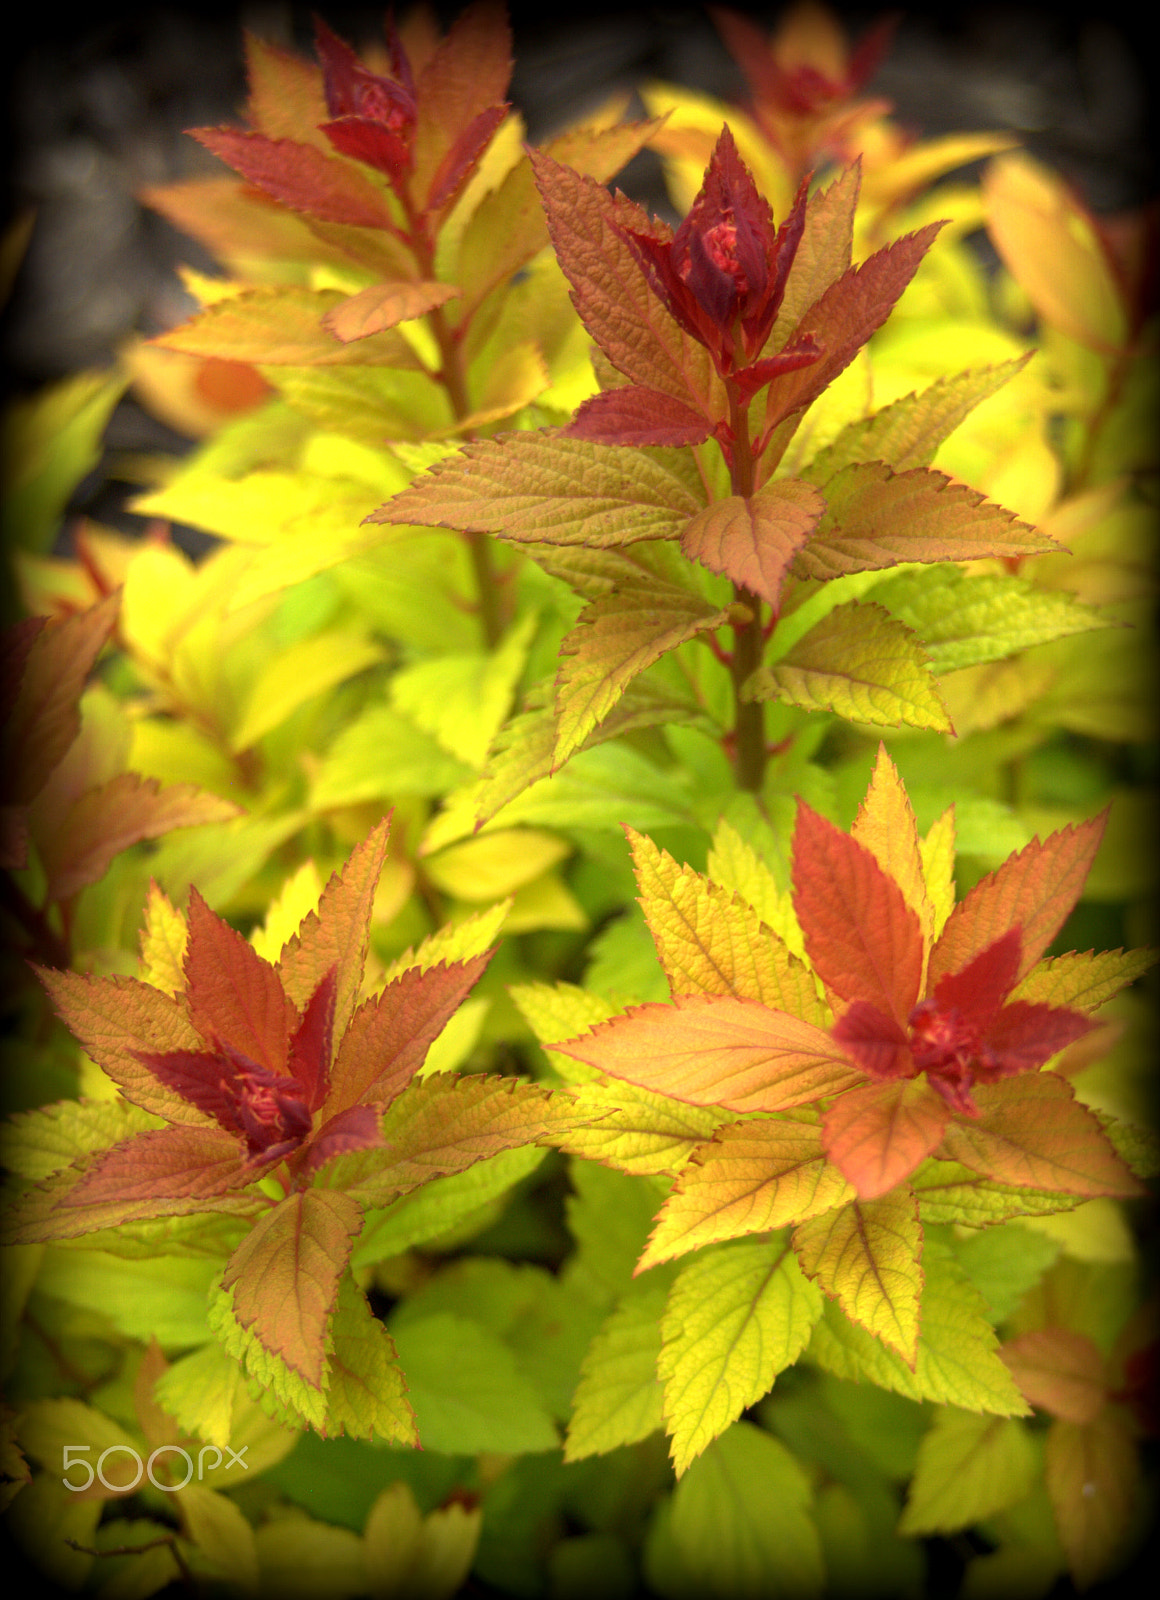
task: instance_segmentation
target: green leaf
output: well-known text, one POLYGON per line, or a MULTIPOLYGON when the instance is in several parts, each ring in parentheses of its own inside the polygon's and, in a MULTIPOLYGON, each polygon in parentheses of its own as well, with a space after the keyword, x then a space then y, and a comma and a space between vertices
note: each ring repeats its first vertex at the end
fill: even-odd
POLYGON ((344 1433, 353 1438, 377 1438, 394 1445, 416 1446, 419 1442, 413 1410, 406 1396, 407 1387, 391 1336, 382 1322, 374 1314, 351 1277, 346 1274, 339 1285, 337 1304, 330 1330, 332 1345, 329 1361, 326 1425, 327 1436, 344 1433))
POLYGON ((311 791, 311 807, 320 810, 406 794, 436 796, 470 778, 472 771, 396 709, 373 704, 343 728, 319 763, 311 791))
POLYGON ((987 1302, 988 1317, 996 1324, 1001 1323, 1014 1312, 1026 1293, 1036 1285, 1061 1252, 1059 1242, 1036 1229, 1010 1223, 990 1227, 956 1240, 955 1253, 958 1261, 987 1302))
POLYGON ((837 1306, 827 1305, 806 1354, 831 1374, 857 1382, 867 1381, 915 1400, 932 1400, 972 1411, 1005 1416, 1026 1416, 1029 1410, 997 1352, 998 1339, 985 1315, 982 1298, 952 1259, 927 1243, 924 1255, 921 1324, 913 1367, 863 1328, 850 1321, 837 1306))
POLYGON ((552 1041, 573 1036, 608 1018, 614 1010, 609 1002, 587 990, 572 984, 529 983, 511 986, 511 998, 545 1050, 548 1061, 556 1074, 571 1083, 595 1082, 600 1076, 595 1070, 547 1047, 552 1041))
POLYGON ((1155 964, 1160 954, 1152 949, 1125 951, 1119 949, 1096 952, 1071 952, 1043 961, 1029 972, 1012 993, 1011 1000, 1073 1008, 1086 1012, 1095 1011, 1155 964))
POLYGON ((631 1283, 634 1268, 646 1240, 659 1196, 654 1184, 600 1166, 589 1160, 572 1160, 569 1165, 573 1193, 566 1202, 567 1224, 578 1247, 563 1269, 563 1279, 601 1307, 610 1307, 631 1283))
POLYGON ((939 1412, 922 1442, 899 1531, 908 1536, 956 1532, 1017 1504, 1029 1494, 1037 1479, 1039 1464, 1036 1450, 1024 1425, 1016 1419, 973 1414, 949 1408, 939 1412))
POLYGON ((105 1316, 118 1331, 145 1342, 154 1336, 166 1346, 194 1345, 209 1336, 204 1313, 209 1286, 221 1265, 212 1259, 167 1257, 160 1247, 154 1259, 124 1260, 98 1249, 47 1248, 36 1283, 39 1291, 105 1316))
POLYGON ((850 721, 889 726, 907 725, 950 733, 952 727, 919 636, 874 602, 852 601, 836 606, 774 665, 759 669, 749 680, 744 693, 753 700, 782 699, 807 711, 832 711, 850 721))
POLYGON ((509 712, 536 628, 536 617, 530 613, 517 622, 494 651, 445 654, 398 671, 392 676, 390 693, 393 705, 455 758, 472 768, 482 767, 489 746, 509 712))
POLYGON ((642 573, 639 582, 629 583, 588 605, 560 646, 561 662, 557 678, 555 703, 558 721, 552 768, 562 765, 582 744, 592 729, 605 720, 632 680, 667 653, 701 634, 715 631, 730 619, 730 608, 721 609, 682 589, 642 573))
POLYGON ((290 645, 265 665, 253 682, 230 735, 230 750, 235 753, 248 749, 308 700, 334 687, 382 660, 383 650, 366 637, 347 629, 326 630, 290 645))
POLYGON ((1021 1216, 1049 1215, 1074 1209, 1080 1202, 1080 1197, 1053 1191, 1006 1184, 987 1178, 956 1162, 928 1159, 910 1181, 918 1197, 921 1217, 925 1223, 960 1223, 972 1227, 983 1227, 1021 1216))
POLYGON ((366 1224, 352 1254, 351 1265, 355 1269, 398 1255, 408 1249, 442 1237, 478 1216, 489 1217, 491 1205, 542 1162, 546 1151, 527 1144, 481 1159, 465 1171, 435 1178, 383 1208, 368 1210, 366 1224))
POLYGON ((638 1269, 717 1241, 769 1231, 829 1211, 853 1198, 853 1191, 839 1171, 825 1160, 818 1127, 809 1123, 755 1118, 726 1125, 695 1152, 662 1208, 638 1269))
POLYGON ((14 1115, 0 1129, 0 1159, 9 1170, 37 1182, 69 1164, 83 1154, 104 1150, 132 1135, 164 1126, 162 1118, 118 1098, 105 1100, 67 1101, 14 1115))
POLYGON ((649 1585, 667 1600, 757 1600, 771 1593, 771 1574, 777 1574, 777 1593, 796 1596, 822 1595, 826 1585, 818 1536, 808 1509, 811 1496, 810 1480, 795 1458, 781 1443, 748 1422, 738 1422, 695 1461, 674 1491, 671 1503, 652 1529, 644 1558, 649 1585))
POLYGON ((675 1470, 679 1478, 706 1446, 770 1389, 777 1373, 792 1365, 805 1347, 822 1312, 822 1294, 804 1278, 787 1243, 778 1239, 735 1243, 699 1256, 681 1271, 669 1295, 662 1326, 663 1345, 656 1370, 664 1386, 664 1415, 675 1470))
POLYGON ((828 1016, 807 968, 736 894, 683 865, 642 835, 628 830, 644 913, 674 995, 728 993, 790 1013, 823 1028, 828 1016))
POLYGON ((183 1432, 223 1449, 231 1442, 235 1402, 243 1376, 237 1363, 218 1342, 212 1341, 173 1362, 157 1380, 154 1387, 154 1399, 178 1424, 183 1432))
POLYGON ((368 521, 446 527, 489 533, 517 542, 616 546, 648 539, 675 538, 704 504, 704 492, 690 453, 665 449, 644 450, 536 433, 519 433, 501 440, 479 440, 440 462, 372 514, 368 521))
POLYGON ((242 1367, 250 1381, 250 1391, 269 1414, 281 1421, 288 1421, 297 1426, 308 1425, 320 1430, 325 1426, 325 1395, 320 1388, 308 1383, 267 1347, 234 1316, 233 1293, 219 1285, 211 1287, 207 1316, 210 1324, 224 1348, 242 1367))
POLYGON ((952 483, 946 475, 928 468, 897 472, 878 461, 848 466, 823 485, 827 511, 816 531, 794 562, 794 571, 798 576, 825 580, 844 574, 887 568, 901 562, 942 562, 990 556, 1034 555, 1059 548, 1052 541, 963 484, 952 483))
POLYGON ((864 419, 849 423, 832 443, 815 457, 800 474, 807 482, 825 485, 845 467, 855 463, 886 462, 897 472, 930 466, 940 445, 965 419, 979 403, 995 393, 1028 363, 1029 354, 1008 361, 943 377, 923 391, 905 396, 864 419))
POLYGON ((513 1354, 500 1338, 463 1316, 441 1313, 404 1322, 392 1330, 406 1379, 420 1439, 426 1449, 462 1455, 487 1450, 516 1453, 552 1450, 558 1446, 557 1430, 530 1382, 519 1371, 513 1354))
POLYGON ((958 567, 940 566, 933 571, 908 573, 875 586, 873 599, 922 638, 932 670, 938 675, 1002 658, 1029 647, 1055 639, 1113 625, 1111 620, 1063 591, 1046 591, 1013 574, 968 574, 958 567))
POLYGON ((322 1388, 327 1365, 328 1332, 335 1309, 338 1287, 362 1220, 362 1208, 353 1197, 333 1190, 311 1189, 292 1193, 260 1219, 235 1250, 222 1276, 222 1290, 235 1289, 232 1310, 237 1322, 311 1387, 322 1388))
POLYGON ((921 1266, 922 1234, 913 1193, 905 1187, 877 1199, 853 1202, 801 1222, 794 1229, 793 1241, 804 1271, 835 1299, 847 1316, 912 1365, 916 1357, 923 1276, 921 1266))
POLYGON ((623 1296, 593 1339, 583 1361, 564 1449, 564 1460, 573 1461, 635 1443, 663 1427, 663 1390, 656 1371, 661 1349, 661 1323, 669 1284, 648 1282, 623 1296))
POLYGON ((679 1169, 696 1146, 712 1134, 722 1116, 712 1108, 687 1105, 620 1081, 605 1085, 587 1081, 576 1086, 573 1098, 579 1114, 590 1118, 589 1123, 559 1136, 559 1145, 568 1152, 637 1175, 660 1175, 679 1169))

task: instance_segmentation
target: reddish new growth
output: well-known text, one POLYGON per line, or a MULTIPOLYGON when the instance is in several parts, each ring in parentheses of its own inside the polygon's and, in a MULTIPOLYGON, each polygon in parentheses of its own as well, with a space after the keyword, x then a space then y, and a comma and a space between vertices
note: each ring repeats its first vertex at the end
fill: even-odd
POLYGON ((940 978, 931 996, 919 1001, 910 1012, 906 1029, 870 1002, 857 999, 837 1022, 833 1035, 874 1080, 917 1077, 921 1072, 954 1111, 973 1116, 977 1111, 970 1091, 976 1083, 990 1084, 1022 1072, 1035 1070, 1063 1047, 1091 1029, 1090 1020, 1069 1009, 1018 1002, 1003 1004, 1020 975, 1022 944, 1020 930, 1012 928, 958 972, 940 978))
POLYGON ((386 27, 392 79, 373 73, 363 65, 351 48, 316 18, 316 49, 323 68, 323 84, 328 112, 334 119, 321 127, 336 150, 381 170, 397 190, 413 165, 411 141, 416 121, 415 87, 409 60, 391 21, 386 27))
POLYGON ((812 364, 821 353, 813 338, 803 336, 772 357, 759 359, 774 326, 805 222, 807 183, 801 184, 789 217, 775 231, 771 211, 740 158, 727 126, 718 140, 703 183, 687 217, 672 237, 625 227, 621 230, 655 293, 683 329, 708 349, 722 378, 735 378, 743 405, 777 374, 812 364))

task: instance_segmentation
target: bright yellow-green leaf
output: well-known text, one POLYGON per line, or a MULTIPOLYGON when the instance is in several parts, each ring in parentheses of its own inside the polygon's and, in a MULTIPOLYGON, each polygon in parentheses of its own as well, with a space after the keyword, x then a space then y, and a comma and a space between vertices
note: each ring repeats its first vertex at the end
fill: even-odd
POLYGON ((140 975, 145 982, 173 997, 185 991, 185 979, 183 965, 187 933, 184 916, 174 908, 156 883, 151 883, 145 910, 145 921, 141 936, 141 960, 140 975))
POLYGON ((955 813, 953 805, 933 823, 919 845, 924 879, 933 917, 932 932, 935 939, 940 934, 955 904, 954 862, 955 858, 955 813))
MULTIPOLYGON (((713 1242, 776 1229, 831 1210, 853 1199, 853 1190, 837 1169, 824 1159, 818 1126, 806 1122, 757 1119, 727 1124, 698 1149, 680 1175, 660 1213, 639 1269, 713 1242)), ((598 1134, 599 1126, 584 1132, 598 1134)))
POLYGON ((511 934, 550 928, 584 931, 590 927, 589 918, 582 906, 557 873, 547 873, 519 889, 512 898, 506 929, 511 934))
POLYGON ((494 653, 445 654, 403 670, 392 678, 391 697, 394 705, 449 753, 472 768, 481 766, 490 744, 508 714, 535 629, 535 616, 528 615, 515 625, 494 653))
POLYGON ((910 1364, 915 1360, 919 1328, 919 1310, 923 1276, 920 1264, 922 1234, 913 1193, 905 1186, 871 1201, 855 1201, 797 1224, 793 1241, 804 1271, 836 1300, 850 1320, 871 1333, 910 1364))
POLYGON ((836 607, 775 664, 758 670, 749 681, 748 694, 753 699, 782 699, 803 709, 833 711, 848 720, 887 726, 907 725, 949 732, 952 727, 938 692, 925 649, 917 635, 876 603, 851 601, 836 607))
POLYGON ((254 681, 229 739, 233 752, 249 749, 264 735, 281 724, 299 706, 382 660, 382 649, 363 635, 337 629, 323 632, 289 646, 268 662, 254 681))
POLYGON ((702 1254, 682 1270, 671 1290, 662 1323, 662 1347, 656 1370, 664 1386, 664 1416, 675 1470, 679 1478, 697 1455, 772 1386, 776 1374, 794 1363, 809 1340, 822 1309, 822 1294, 803 1276, 787 1240, 765 1240, 731 1243, 722 1249, 702 1254))
POLYGON ((242 1379, 240 1366, 218 1343, 211 1341, 173 1362, 159 1378, 154 1386, 154 1399, 180 1426, 183 1431, 221 1449, 230 1444, 235 1402, 242 1379))
POLYGON ((424 870, 436 887, 462 900, 485 903, 504 897, 534 880, 569 854, 569 844, 555 835, 528 829, 496 830, 455 845, 425 859, 424 870))
POLYGON ((790 894, 781 890, 770 868, 727 820, 722 818, 714 833, 708 860, 708 876, 716 883, 735 892, 756 911, 762 922, 776 933, 799 960, 805 961, 804 943, 790 894))
POLYGON ((545 1150, 526 1144, 480 1160, 465 1171, 435 1179, 381 1209, 368 1211, 366 1225, 351 1257, 355 1270, 396 1255, 414 1246, 437 1240, 439 1249, 471 1236, 497 1217, 509 1189, 543 1162, 545 1150))
POLYGON ((416 968, 425 971, 441 963, 464 962, 482 954, 493 945, 504 922, 508 904, 501 902, 482 911, 472 913, 457 923, 444 926, 423 940, 417 948, 409 949, 397 958, 385 971, 385 981, 390 982, 404 972, 416 968))
POLYGON ((1011 996, 1013 1000, 1076 1008, 1086 1012, 1096 1010, 1149 969, 1160 957, 1160 951, 1143 949, 1131 951, 1071 952, 1044 961, 1030 971, 1011 996))
POLYGON ((220 1285, 211 1289, 208 1308, 208 1319, 222 1345, 253 1381, 269 1414, 301 1426, 305 1424, 320 1430, 325 1426, 325 1396, 320 1389, 307 1383, 277 1355, 268 1350, 254 1334, 242 1325, 234 1311, 232 1291, 222 1289, 220 1285))
POLYGON ((685 865, 681 865, 644 836, 628 830, 642 905, 662 964, 675 994, 729 993, 757 1001, 824 1027, 828 1018, 809 971, 741 899, 685 865))
POLYGON ((313 859, 308 858, 285 880, 280 891, 269 907, 264 924, 252 931, 250 941, 257 953, 267 961, 276 962, 287 942, 296 935, 303 920, 317 909, 323 885, 313 859))
POLYGON ((826 1306, 809 1348, 807 1356, 836 1376, 858 1382, 867 1381, 915 1400, 932 1400, 968 1410, 1004 1416, 1026 1416, 1030 1411, 997 1353, 998 1339, 985 1315, 982 1297, 953 1261, 928 1244, 925 1250, 921 1324, 914 1367, 834 1306, 826 1306))
POLYGON ((319 765, 311 793, 312 806, 321 810, 368 800, 386 800, 400 794, 437 795, 469 778, 471 770, 416 726, 410 718, 389 706, 374 703, 341 730, 319 765))
POLYGON ((10 1171, 37 1182, 89 1152, 103 1150, 135 1134, 164 1127, 161 1118, 121 1098, 113 1100, 87 1101, 64 1100, 32 1111, 18 1113, 8 1118, 0 1129, 0 1158, 10 1171))
POLYGON ((156 342, 166 348, 260 365, 308 366, 352 363, 408 366, 415 360, 404 338, 393 330, 375 332, 370 338, 346 344, 326 324, 325 318, 345 305, 348 297, 336 289, 310 289, 300 285, 255 285, 204 308, 198 316, 158 337, 156 342))
MULTIPOLYGON (((572 1153, 631 1174, 648 1175, 669 1173, 680 1168, 697 1145, 712 1135, 722 1116, 715 1109, 685 1104, 621 1081, 605 1085, 582 1081, 574 1090, 577 1109, 592 1116, 589 1124, 577 1127, 561 1138, 561 1147, 572 1153)), ((549 1052, 554 1061, 558 1052, 549 1052)))
MULTIPOLYGON (((605 999, 575 985, 537 983, 512 986, 511 997, 542 1045, 578 1035, 612 1015, 613 1007, 605 999)), ((598 1070, 559 1052, 546 1050, 547 1058, 555 1072, 568 1083, 585 1083, 602 1080, 598 1070)))
POLYGON ((351 1438, 376 1438, 393 1445, 414 1446, 418 1441, 413 1410, 406 1397, 407 1385, 390 1335, 382 1321, 374 1316, 365 1298, 348 1275, 340 1283, 337 1306, 330 1331, 332 1341, 327 1392, 326 1435, 331 1436, 344 1432, 351 1438))
POLYGON ((1038 1476, 1039 1462, 1032 1440, 1021 1420, 976 1414, 949 1407, 939 1412, 923 1440, 899 1530, 907 1536, 955 1532, 1016 1504, 1030 1492, 1038 1476))
POLYGON ((637 1287, 624 1296, 593 1339, 583 1361, 564 1449, 565 1460, 574 1461, 595 1454, 602 1454, 644 1438, 663 1427, 663 1389, 657 1374, 657 1361, 661 1351, 661 1321, 669 1285, 663 1282, 637 1287))

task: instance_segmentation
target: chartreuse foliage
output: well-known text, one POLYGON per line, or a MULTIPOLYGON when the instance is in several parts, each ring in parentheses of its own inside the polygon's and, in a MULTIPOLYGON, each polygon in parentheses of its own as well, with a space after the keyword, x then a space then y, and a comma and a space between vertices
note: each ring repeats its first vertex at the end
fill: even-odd
POLYGON ((1144 999, 1148 855, 1150 520, 1135 478, 1154 461, 1152 333, 1137 259, 1002 133, 914 139, 871 92, 890 26, 852 43, 808 0, 766 34, 731 12, 713 17, 749 88, 744 107, 644 84, 644 123, 613 101, 535 149, 507 100, 513 44, 500 7, 474 4, 443 35, 424 11, 398 16, 363 54, 318 21, 313 62, 249 35, 245 126, 195 130, 231 174, 152 188, 148 201, 216 256, 226 275, 184 272, 197 315, 15 413, 7 432, 22 465, 5 505, 27 614, 3 639, 3 917, 14 944, 1 1357, 5 1523, 48 1579, 121 1600, 167 1590, 308 1597, 835 1595, 930 1596, 957 1562, 964 1600, 1092 1585, 1123 1567, 1140 1535, 1155 1327, 1135 1241, 1144 1180, 1156 1172, 1144 999), (134 461, 145 540, 85 524, 46 550, 126 374, 145 405, 199 443, 182 461, 134 461), (672 228, 604 185, 646 143, 661 153, 678 217, 672 228), (169 518, 213 536, 193 561, 167 535, 169 518), (989 277, 969 235, 986 227, 1002 265, 989 277), (981 182, 936 182, 988 156, 981 182))

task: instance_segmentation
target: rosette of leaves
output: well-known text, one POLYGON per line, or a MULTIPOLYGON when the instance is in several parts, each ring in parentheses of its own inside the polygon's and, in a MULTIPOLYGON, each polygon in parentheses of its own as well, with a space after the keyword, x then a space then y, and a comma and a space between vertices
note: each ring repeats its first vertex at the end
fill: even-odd
POLYGON ((604 1117, 565 1141, 575 1153, 636 1174, 677 1173, 636 1270, 661 1268, 659 1336, 645 1338, 642 1293, 625 1296, 588 1355, 568 1447, 578 1456, 629 1441, 635 1421, 657 1426, 653 1404, 628 1407, 616 1366, 634 1339, 642 1394, 660 1379, 664 1422, 679 1472, 804 1354, 841 1377, 867 1379, 908 1396, 1002 1417, 1025 1414, 980 1301, 938 1231, 947 1222, 982 1228, 1017 1217, 1066 1211, 1090 1196, 1132 1197, 1145 1191, 1125 1158, 1139 1156, 1138 1134, 1089 1110, 1050 1061, 1093 1027, 1089 1015, 1152 964, 1153 952, 1044 955, 1078 897, 1101 834, 1099 821, 1034 841, 954 903, 954 815, 948 812, 920 839, 908 798, 884 750, 849 835, 802 804, 795 833, 792 900, 766 885, 768 924, 749 902, 635 834, 631 840, 642 904, 673 999, 609 1016, 610 1006, 577 994, 522 997, 526 1011, 581 1105, 604 1117), (591 1031, 560 1040, 568 1020, 591 1031), (924 1229, 934 1227, 937 1243, 924 1251, 924 1229))
POLYGON ((353 853, 272 964, 193 894, 187 923, 156 890, 150 901, 142 978, 98 978, 44 969, 39 974, 59 1014, 118 1090, 116 1098, 68 1103, 24 1114, 6 1131, 5 1156, 16 1173, 38 1180, 13 1201, 4 1220, 9 1243, 85 1239, 99 1248, 171 1248, 175 1229, 183 1246, 226 1256, 209 1308, 209 1326, 283 1416, 327 1433, 376 1434, 412 1445, 418 1441, 393 1345, 353 1280, 349 1265, 363 1226, 401 1197, 513 1147, 533 1145, 576 1108, 533 1084, 496 1076, 419 1075, 428 1050, 487 965, 490 951, 456 957, 472 930, 437 939, 360 1004, 371 908, 388 841, 385 821, 353 853))
POLYGON ((968 638, 960 625, 957 562, 985 557, 1011 561, 1058 547, 1049 538, 929 465, 940 444, 976 403, 999 388, 1019 363, 958 375, 868 416, 863 408, 787 471, 783 463, 807 412, 828 405, 830 393, 902 294, 939 229, 934 222, 850 264, 859 175, 855 166, 812 195, 803 187, 779 228, 725 129, 690 213, 675 233, 624 199, 541 155, 534 158, 552 237, 580 316, 599 347, 602 393, 583 404, 569 427, 477 441, 444 460, 373 515, 373 520, 495 532, 575 588, 586 605, 563 643, 555 685, 540 687, 494 748, 485 778, 467 804, 481 821, 582 748, 632 728, 684 718, 713 726, 742 789, 760 791, 770 750, 766 710, 834 713, 854 723, 952 731, 936 682, 939 671, 1005 656, 1028 643, 1102 626, 1098 613, 1061 596, 1039 597, 1014 573, 995 574, 968 638), (684 649, 693 640, 707 643, 716 670, 684 649), (652 669, 676 651, 681 676, 652 669))
MULTIPOLYGON (((443 39, 423 9, 387 29, 386 50, 365 61, 321 22, 316 29, 317 66, 248 35, 249 127, 192 130, 240 178, 181 183, 147 191, 148 201, 232 266, 233 280, 187 279, 204 304, 197 318, 159 337, 138 365, 145 379, 164 389, 163 357, 169 352, 252 368, 275 394, 272 403, 224 432, 258 471, 241 476, 215 444, 137 506, 248 543, 242 499, 264 478, 274 494, 289 479, 299 491, 288 547, 258 553, 252 585, 275 590, 382 544, 382 533, 358 528, 363 510, 385 491, 361 484, 365 507, 345 506, 345 529, 332 541, 297 539, 304 495, 320 501, 319 473, 301 460, 304 434, 336 435, 378 458, 380 470, 401 485, 415 469, 412 457, 391 455, 388 445, 417 447, 423 464, 455 439, 488 432, 538 406, 566 414, 592 381, 573 313, 552 262, 533 265, 548 241, 518 118, 505 101, 512 66, 510 33, 502 5, 469 6, 443 39)), ((623 124, 604 111, 591 126, 561 133, 547 148, 596 178, 606 179, 640 149, 653 123, 623 124)), ((496 644, 511 610, 484 541, 468 536, 478 621, 486 644, 496 644)))

